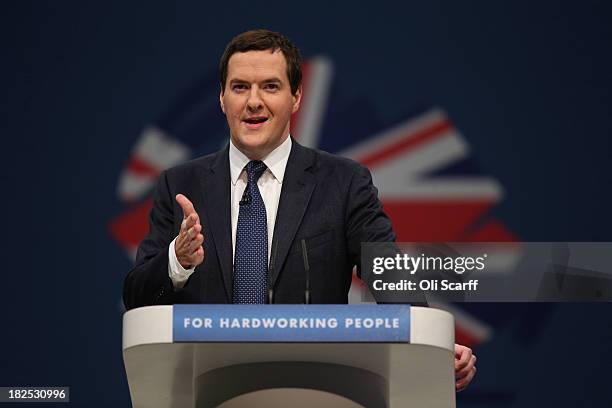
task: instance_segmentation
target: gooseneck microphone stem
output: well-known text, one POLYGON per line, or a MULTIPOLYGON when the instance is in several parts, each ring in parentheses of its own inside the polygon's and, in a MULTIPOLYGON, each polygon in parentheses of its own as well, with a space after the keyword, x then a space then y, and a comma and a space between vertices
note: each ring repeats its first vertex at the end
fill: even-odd
POLYGON ((306 304, 310 304, 310 300, 309 279, 309 271, 310 271, 307 252, 307 248, 305 239, 302 239, 301 242, 302 251, 305 273, 306 271, 306 280, 304 296, 304 303, 306 304))
POLYGON ((272 279, 274 275, 277 249, 277 240, 273 238, 269 265, 268 272, 268 304, 274 304, 274 291, 272 283, 272 279))

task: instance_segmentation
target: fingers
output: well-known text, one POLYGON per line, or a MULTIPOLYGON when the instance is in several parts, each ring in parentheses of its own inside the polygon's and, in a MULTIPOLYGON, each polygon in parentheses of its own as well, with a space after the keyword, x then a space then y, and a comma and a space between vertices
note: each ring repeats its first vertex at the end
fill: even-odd
POLYGON ((473 379, 476 373, 477 369, 476 367, 472 367, 472 368, 469 373, 465 377, 461 379, 456 381, 456 391, 459 392, 464 390, 470 383, 473 379))
MULTIPOLYGON (((183 268, 190 269, 197 266, 203 262, 204 256, 204 250, 202 245, 204 240, 204 235, 198 232, 195 236, 181 240, 177 239, 175 242, 175 251, 177 259, 183 268)), ((197 225, 195 229, 197 231, 201 230, 201 225, 197 225)))
POLYGON ((465 368, 469 363, 472 357, 472 350, 468 347, 456 344, 455 347, 455 370, 456 372, 465 368))
POLYGON ((462 368, 458 370, 456 368, 455 375, 456 379, 460 379, 468 375, 471 370, 475 365, 477 359, 475 355, 472 355, 470 361, 462 368))
POLYGON ((191 241, 187 242, 186 247, 186 253, 188 254, 192 254, 203 244, 204 238, 203 234, 198 233, 191 241))
POLYGON ((190 240, 194 238, 201 230, 201 226, 199 222, 197 215, 192 214, 181 223, 181 228, 179 232, 180 239, 186 239, 190 240))
POLYGON ((186 219, 192 214, 197 214, 195 211, 194 207, 190 200, 185 196, 182 194, 177 194, 175 198, 177 202, 181 207, 183 212, 184 218, 185 219, 186 219))
POLYGON ((183 212, 183 222, 182 222, 179 234, 180 239, 183 240, 187 238, 193 238, 200 231, 195 231, 193 228, 200 223, 199 216, 190 200, 182 194, 177 194, 175 198, 177 202, 180 206, 183 212))
POLYGON ((183 194, 177 194, 175 197, 183 212, 183 219, 179 233, 175 242, 175 253, 180 264, 186 269, 190 269, 202 263, 204 258, 204 251, 203 247, 204 237, 199 217, 192 203, 183 194))
POLYGON ((467 387, 475 376, 476 370, 475 364, 477 359, 470 348, 456 344, 455 347, 455 366, 456 388, 457 391, 461 391, 467 387))
POLYGON ((177 239, 175 243, 175 247, 177 250, 177 254, 180 250, 181 253, 189 255, 194 252, 198 246, 202 245, 204 240, 204 236, 201 232, 202 228, 200 224, 196 224, 196 225, 187 230, 181 230, 177 239))

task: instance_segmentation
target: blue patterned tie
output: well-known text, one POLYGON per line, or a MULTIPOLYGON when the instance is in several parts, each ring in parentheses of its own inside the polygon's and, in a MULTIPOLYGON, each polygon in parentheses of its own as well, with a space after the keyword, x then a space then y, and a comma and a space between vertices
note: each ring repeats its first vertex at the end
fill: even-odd
POLYGON ((266 169, 266 165, 260 161, 250 161, 245 167, 248 178, 248 182, 241 200, 237 225, 234 265, 233 298, 233 303, 261 304, 265 303, 267 289, 268 247, 267 217, 264 203, 256 182, 266 169))

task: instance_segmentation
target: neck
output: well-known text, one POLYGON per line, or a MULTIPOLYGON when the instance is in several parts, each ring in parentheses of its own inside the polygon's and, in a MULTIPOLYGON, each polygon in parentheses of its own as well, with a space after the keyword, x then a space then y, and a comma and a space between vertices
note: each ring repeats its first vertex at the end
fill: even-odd
POLYGON ((287 133, 280 142, 272 147, 263 148, 259 149, 246 149, 242 147, 237 145, 234 142, 234 146, 250 160, 262 160, 268 156, 272 152, 286 141, 290 133, 287 133))

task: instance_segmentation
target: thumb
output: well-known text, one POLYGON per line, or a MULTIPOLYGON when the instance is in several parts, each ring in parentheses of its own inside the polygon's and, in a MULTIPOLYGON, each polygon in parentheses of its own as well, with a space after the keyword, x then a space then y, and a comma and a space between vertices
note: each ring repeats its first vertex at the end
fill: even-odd
POLYGON ((184 216, 183 218, 186 219, 190 215, 195 212, 194 206, 193 205, 189 199, 185 196, 181 194, 177 194, 175 198, 178 204, 181 206, 184 216))

